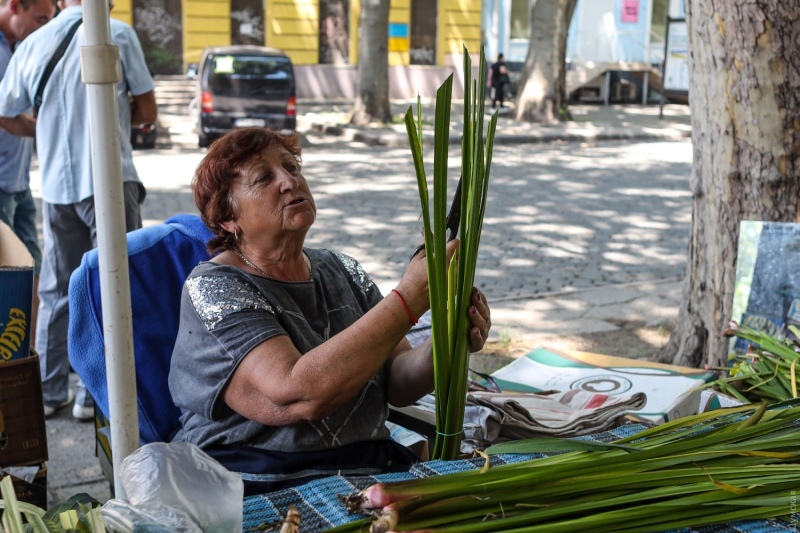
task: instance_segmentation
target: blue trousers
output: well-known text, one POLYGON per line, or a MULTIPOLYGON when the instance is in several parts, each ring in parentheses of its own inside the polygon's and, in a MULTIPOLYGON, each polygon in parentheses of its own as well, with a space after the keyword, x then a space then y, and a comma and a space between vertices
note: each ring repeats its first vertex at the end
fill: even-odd
POLYGON ((8 225, 33 256, 35 263, 35 273, 39 274, 41 266, 42 254, 39 244, 36 223, 36 207, 29 187, 27 190, 15 193, 6 193, 0 189, 0 220, 8 225))

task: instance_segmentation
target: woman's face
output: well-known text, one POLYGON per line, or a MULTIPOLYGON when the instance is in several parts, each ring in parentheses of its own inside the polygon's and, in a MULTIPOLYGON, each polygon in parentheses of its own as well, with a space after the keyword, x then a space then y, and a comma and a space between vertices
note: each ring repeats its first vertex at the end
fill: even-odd
POLYGON ((303 237, 316 218, 316 207, 307 183, 301 172, 300 164, 291 153, 278 143, 272 143, 257 157, 248 162, 241 172, 234 186, 233 191, 237 206, 235 223, 239 228, 241 237, 248 243, 253 244, 262 237, 268 240, 285 236, 285 232, 299 232, 303 237))

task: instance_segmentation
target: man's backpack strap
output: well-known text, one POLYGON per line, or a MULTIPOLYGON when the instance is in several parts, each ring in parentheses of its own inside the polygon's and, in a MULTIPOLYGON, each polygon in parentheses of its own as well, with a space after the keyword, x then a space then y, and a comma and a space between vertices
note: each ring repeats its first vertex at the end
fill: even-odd
POLYGON ((33 106, 37 114, 40 107, 41 107, 44 90, 56 66, 64 55, 74 36, 79 26, 84 22, 81 18, 72 25, 62 41, 54 53, 47 65, 40 80, 34 99, 33 106))

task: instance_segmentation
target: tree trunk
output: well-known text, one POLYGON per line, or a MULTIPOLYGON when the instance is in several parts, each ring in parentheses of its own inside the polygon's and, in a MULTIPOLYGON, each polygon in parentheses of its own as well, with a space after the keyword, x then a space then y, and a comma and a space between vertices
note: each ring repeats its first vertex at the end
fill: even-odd
POLYGON ((531 13, 530 27, 531 37, 517 99, 516 120, 551 123, 560 120, 568 119, 566 85, 566 49, 569 26, 578 0, 535 0, 531 13))
POLYGON ((800 189, 800 24, 800 0, 686 0, 689 53, 690 98, 694 152, 690 187, 693 194, 692 225, 682 299, 675 330, 660 355, 660 360, 696 367, 704 363, 716 366, 726 363, 728 342, 721 336, 732 314, 739 222, 743 220, 789 222, 797 220, 800 189))
POLYGON ((391 115, 389 99, 388 62, 388 32, 390 0, 362 0, 361 9, 358 70, 358 92, 350 122, 356 125, 363 125, 373 122, 391 122, 391 115))

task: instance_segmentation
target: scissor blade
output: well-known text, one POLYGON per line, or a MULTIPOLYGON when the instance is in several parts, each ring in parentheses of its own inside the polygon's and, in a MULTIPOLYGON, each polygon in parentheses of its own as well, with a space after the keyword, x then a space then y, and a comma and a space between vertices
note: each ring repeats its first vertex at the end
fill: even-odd
POLYGON ((457 186, 450 210, 447 216, 446 223, 446 227, 449 231, 448 242, 453 240, 457 237, 461 216, 461 201, 462 177, 460 177, 457 186))

